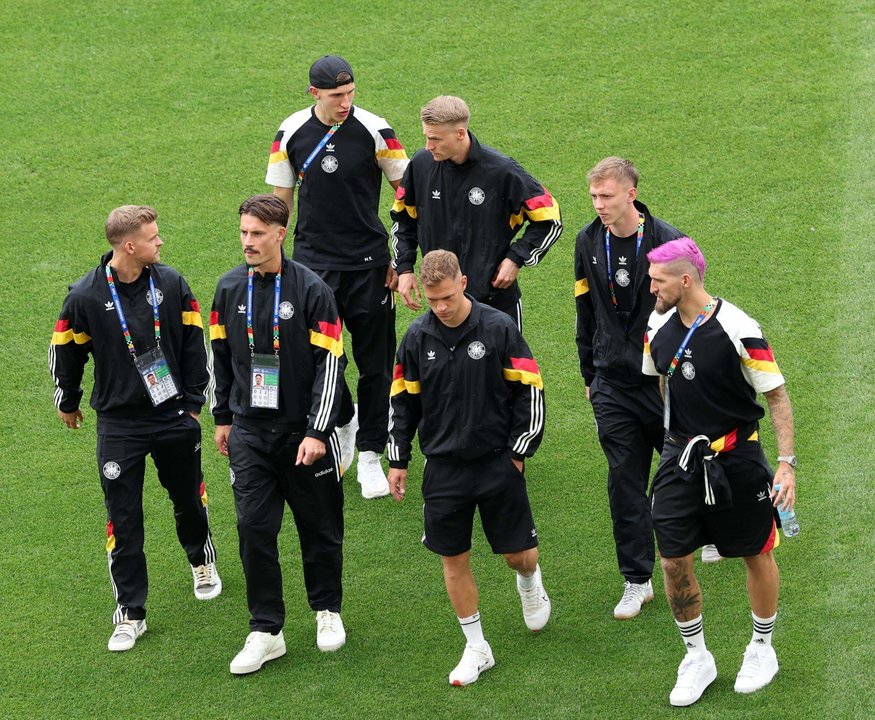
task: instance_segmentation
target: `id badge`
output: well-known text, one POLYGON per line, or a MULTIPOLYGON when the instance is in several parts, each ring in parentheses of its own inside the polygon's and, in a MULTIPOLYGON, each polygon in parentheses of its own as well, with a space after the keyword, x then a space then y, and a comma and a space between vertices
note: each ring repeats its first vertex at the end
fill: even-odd
POLYGON ((145 386, 148 395, 153 405, 157 406, 168 399, 176 397, 180 394, 162 350, 160 346, 135 358, 135 365, 145 386))
POLYGON ((250 405, 254 408, 278 409, 279 393, 279 360, 275 355, 259 354, 252 355, 250 386, 251 390, 250 405))

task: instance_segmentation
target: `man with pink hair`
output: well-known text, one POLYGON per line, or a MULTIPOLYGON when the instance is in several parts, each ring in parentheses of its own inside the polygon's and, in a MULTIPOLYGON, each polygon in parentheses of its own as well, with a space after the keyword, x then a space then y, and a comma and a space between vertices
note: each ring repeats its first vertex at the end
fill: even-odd
POLYGON ((652 487, 652 519, 661 558, 666 593, 688 654, 679 666, 677 683, 669 696, 672 706, 692 705, 716 677, 716 664, 704 641, 701 591, 694 572, 693 551, 705 543, 714 543, 723 557, 743 557, 747 573, 747 587, 753 618, 753 633, 735 682, 735 691, 750 694, 771 682, 779 667, 771 644, 778 604, 779 574, 772 551, 779 543, 776 507, 793 508, 796 496, 793 416, 783 377, 757 323, 733 304, 713 297, 704 287, 705 259, 695 242, 684 236, 648 252, 650 289, 656 300, 644 340, 643 373, 659 377, 665 401, 665 444, 652 487), (759 443, 758 428, 765 411, 756 401, 757 392, 763 393, 768 403, 778 451, 778 470, 773 472, 759 443))

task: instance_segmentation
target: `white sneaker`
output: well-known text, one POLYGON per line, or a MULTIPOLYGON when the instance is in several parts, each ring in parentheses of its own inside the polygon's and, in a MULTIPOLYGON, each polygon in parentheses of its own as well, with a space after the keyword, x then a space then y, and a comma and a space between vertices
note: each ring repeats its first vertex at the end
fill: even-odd
POLYGON ((689 706, 698 700, 709 685, 716 679, 717 671, 713 655, 708 651, 703 652, 687 653, 678 669, 678 677, 677 682, 670 694, 670 703, 674 706, 689 706))
POLYGON ((461 660, 449 675, 449 684, 456 686, 465 686, 477 681, 481 673, 493 667, 495 663, 491 648, 485 641, 482 645, 476 645, 466 644, 461 660))
POLYGON ((215 563, 210 563, 198 566, 191 566, 194 582, 194 591, 195 597, 199 600, 208 600, 216 597, 222 592, 222 583, 217 571, 215 563))
POLYGON ((777 673, 779 669, 775 651, 772 647, 751 642, 746 648, 742 665, 736 679, 734 688, 737 693, 752 693, 769 684, 777 673))
POLYGON ((387 478, 380 462, 380 455, 372 451, 360 451, 357 466, 357 477, 361 487, 362 496, 366 499, 373 499, 390 495, 390 490, 387 478))
POLYGON ((243 648, 230 663, 230 673, 239 675, 251 673, 260 670, 264 663, 282 656, 287 652, 282 629, 276 636, 266 632, 253 631, 248 635, 243 648))
POLYGON ((136 640, 146 632, 147 628, 145 620, 130 620, 125 613, 123 620, 117 624, 108 642, 108 650, 116 652, 129 650, 134 647, 136 640))
POLYGON ((649 579, 646 583, 640 584, 632 583, 626 580, 624 591, 620 601, 614 609, 613 614, 615 618, 624 620, 636 617, 640 612, 644 604, 648 603, 654 599, 654 592, 652 587, 652 583, 649 579))
POLYGON ((355 442, 358 429, 358 414, 357 403, 354 407, 354 414, 352 418, 346 425, 337 428, 338 440, 341 454, 340 461, 342 468, 342 473, 349 469, 352 465, 355 453, 355 442))
POLYGON ((701 557, 701 561, 704 563, 715 563, 725 558, 720 554, 715 545, 711 544, 702 546, 701 557))
POLYGON ((342 647, 346 641, 346 634, 340 614, 327 610, 317 611, 316 617, 317 623, 317 647, 324 652, 329 652, 334 651, 342 647))
POLYGON ((540 631, 546 624, 551 614, 551 603, 543 585, 541 571, 538 564, 534 574, 534 584, 532 588, 527 590, 522 588, 520 575, 517 573, 517 589, 521 599, 523 615, 527 627, 533 631, 540 631))

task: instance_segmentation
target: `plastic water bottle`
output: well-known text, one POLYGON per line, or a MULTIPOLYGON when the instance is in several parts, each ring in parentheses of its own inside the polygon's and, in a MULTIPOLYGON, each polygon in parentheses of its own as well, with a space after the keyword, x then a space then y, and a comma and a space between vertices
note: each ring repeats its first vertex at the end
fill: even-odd
MULTIPOLYGON (((783 510, 779 504, 778 512, 781 522, 784 535, 789 538, 795 537, 800 531, 800 525, 793 509, 783 510)), ((780 489, 780 484, 776 484, 774 488, 777 493, 780 489)))

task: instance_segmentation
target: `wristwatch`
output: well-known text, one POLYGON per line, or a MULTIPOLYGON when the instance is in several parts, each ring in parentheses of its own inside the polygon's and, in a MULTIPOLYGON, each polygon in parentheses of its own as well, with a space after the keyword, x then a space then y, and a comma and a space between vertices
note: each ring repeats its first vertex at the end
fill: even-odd
POLYGON ((777 459, 778 463, 783 462, 789 465, 794 468, 796 467, 797 463, 797 459, 795 455, 790 455, 788 456, 778 456, 777 459))

